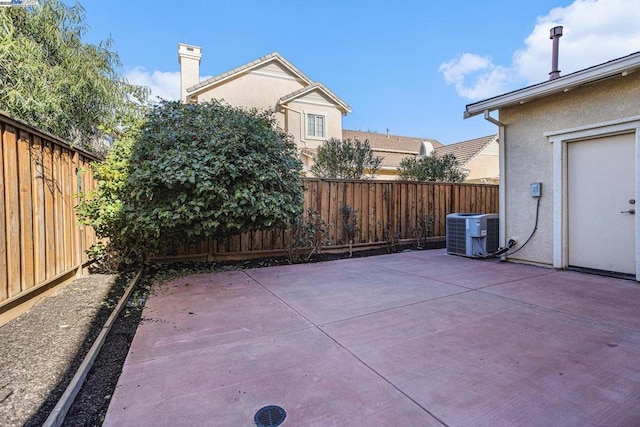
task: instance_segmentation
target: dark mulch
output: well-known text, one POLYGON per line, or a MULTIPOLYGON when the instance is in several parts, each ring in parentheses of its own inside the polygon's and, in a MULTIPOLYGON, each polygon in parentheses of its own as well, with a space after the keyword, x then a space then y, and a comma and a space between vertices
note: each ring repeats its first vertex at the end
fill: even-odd
MULTIPOLYGON (((10 426, 36 426, 42 424, 56 404, 133 276, 132 271, 116 275, 92 274, 75 281, 56 295, 43 300, 27 313, 0 328, 0 420, 0 424, 10 426)), ((103 420, 141 317, 144 304, 153 284, 185 275, 235 269, 246 269, 289 264, 289 258, 265 258, 234 262, 204 263, 188 262, 147 266, 135 291, 115 323, 64 422, 64 426, 100 426, 103 420)), ((347 258, 349 254, 314 254, 308 262, 317 262, 347 258)), ((353 257, 372 256, 389 253, 386 248, 354 252, 353 257)), ((441 242, 431 244, 428 248, 443 247, 441 242)))

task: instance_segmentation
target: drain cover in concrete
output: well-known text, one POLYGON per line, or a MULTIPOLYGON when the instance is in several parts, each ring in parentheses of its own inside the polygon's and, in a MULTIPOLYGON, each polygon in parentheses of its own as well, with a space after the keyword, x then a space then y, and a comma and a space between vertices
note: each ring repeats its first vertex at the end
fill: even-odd
POLYGON ((286 413, 284 409, 278 406, 270 405, 262 408, 257 411, 254 417, 254 421, 258 427, 273 427, 280 426, 286 417, 286 413))

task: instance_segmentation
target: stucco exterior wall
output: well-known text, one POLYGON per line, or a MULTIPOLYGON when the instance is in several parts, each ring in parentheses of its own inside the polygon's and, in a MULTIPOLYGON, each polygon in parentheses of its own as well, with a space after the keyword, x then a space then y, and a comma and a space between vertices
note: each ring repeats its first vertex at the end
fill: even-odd
POLYGON ((544 135, 545 132, 568 129, 640 114, 640 73, 633 73, 624 77, 612 78, 512 107, 501 109, 498 119, 505 125, 504 158, 505 166, 503 172, 505 197, 504 216, 507 240, 514 235, 520 244, 524 243, 534 228, 536 208, 536 200, 530 196, 530 183, 542 182, 538 229, 526 247, 512 257, 512 259, 549 265, 553 265, 553 146, 544 135))
POLYGON ((291 117, 298 119, 297 124, 293 119, 289 125, 289 131, 297 141, 301 141, 300 148, 316 148, 325 141, 331 138, 342 139, 342 114, 338 108, 328 103, 327 99, 326 103, 316 102, 317 94, 311 93, 304 97, 299 98, 289 103, 291 117), (306 129, 307 123, 306 114, 313 114, 325 116, 325 127, 326 135, 322 138, 308 137, 306 129), (295 110, 303 115, 302 123, 299 120, 300 114, 295 113, 291 110, 295 110))
POLYGON ((224 81, 198 95, 198 102, 215 99, 225 101, 234 106, 256 107, 262 109, 275 109, 277 101, 282 97, 301 88, 305 85, 292 76, 287 74, 275 64, 267 64, 266 66, 224 81), (278 74, 278 70, 283 71, 278 74))
POLYGON ((266 66, 245 74, 240 75, 217 86, 211 88, 198 95, 198 102, 217 100, 224 101, 233 106, 262 109, 272 109, 279 126, 285 130, 285 110, 277 108, 277 103, 280 98, 302 88, 305 85, 288 74, 276 64, 267 64, 266 66))
POLYGON ((500 172, 499 171, 499 147, 497 141, 490 144, 478 155, 464 167, 470 171, 468 176, 466 177, 465 182, 472 182, 497 184, 500 172))
POLYGON ((217 85, 207 89, 198 94, 198 102, 213 100, 225 101, 231 105, 250 108, 267 109, 272 109, 279 126, 293 136, 296 144, 299 148, 315 148, 328 138, 342 138, 342 113, 336 106, 334 101, 315 91, 309 93, 293 100, 283 107, 277 105, 281 98, 305 87, 305 83, 293 77, 289 71, 274 63, 269 63, 246 74, 242 74, 232 79, 221 82, 217 85), (326 119, 326 134, 324 138, 307 137, 306 126, 308 113, 324 115, 326 119))

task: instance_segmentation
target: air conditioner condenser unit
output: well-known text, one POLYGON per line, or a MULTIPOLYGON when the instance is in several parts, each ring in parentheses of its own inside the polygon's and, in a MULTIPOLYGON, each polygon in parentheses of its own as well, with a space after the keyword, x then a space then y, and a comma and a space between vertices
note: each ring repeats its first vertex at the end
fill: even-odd
POLYGON ((446 247, 449 254, 471 257, 482 257, 493 253, 497 251, 499 246, 499 214, 453 213, 446 216, 446 247))

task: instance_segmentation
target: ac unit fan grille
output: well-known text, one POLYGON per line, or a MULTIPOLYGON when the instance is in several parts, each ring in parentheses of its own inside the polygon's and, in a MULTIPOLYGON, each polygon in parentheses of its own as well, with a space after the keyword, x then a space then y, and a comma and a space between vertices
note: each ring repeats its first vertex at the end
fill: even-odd
POLYGON ((447 253, 457 255, 472 257, 483 257, 494 253, 497 251, 499 243, 499 216, 495 214, 455 213, 447 215, 446 222, 446 235, 447 253))
POLYGON ((462 218, 447 218, 446 242, 447 252, 455 254, 467 254, 466 239, 466 219, 462 218))
POLYGON ((489 253, 493 253, 497 251, 499 247, 499 218, 487 218, 487 235, 486 248, 489 253))

